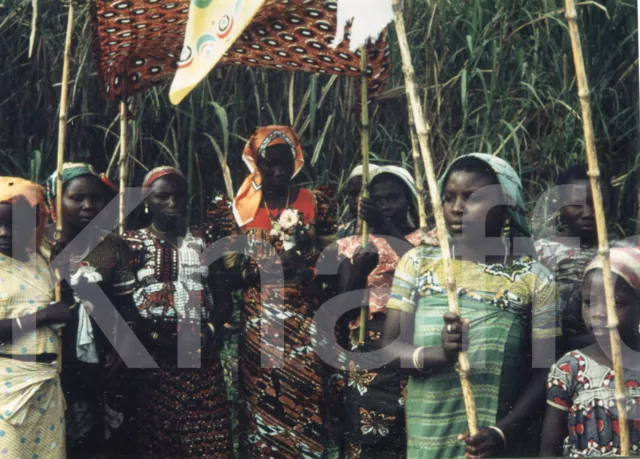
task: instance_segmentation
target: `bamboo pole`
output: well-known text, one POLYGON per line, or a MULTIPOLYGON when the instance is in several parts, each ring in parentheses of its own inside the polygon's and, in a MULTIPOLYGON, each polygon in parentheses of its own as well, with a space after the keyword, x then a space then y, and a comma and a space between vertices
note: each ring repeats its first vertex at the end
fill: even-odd
MULTIPOLYGON (((437 232, 442 254, 443 265, 446 278, 447 293, 450 311, 456 314, 460 313, 455 279, 453 269, 447 231, 432 159, 428 144, 429 127, 423 113, 415 80, 415 74, 402 13, 401 0, 393 0, 393 6, 396 28, 402 59, 405 78, 405 87, 416 126, 418 141, 424 165, 427 183, 436 224, 437 232)), ((472 437, 478 433, 477 420, 475 402, 469 377, 470 369, 469 361, 466 352, 460 352, 458 358, 458 368, 466 411, 469 433, 472 437)))
POLYGON ((119 187, 120 191, 119 200, 119 234, 122 235, 125 231, 125 189, 128 170, 127 153, 127 108, 126 103, 123 99, 120 103, 120 146, 119 169, 119 187))
POLYGON ((614 294, 614 286, 611 272, 610 257, 606 221, 600 185, 600 174, 594 137, 592 116, 589 98, 590 94, 582 50, 576 9, 574 0, 565 0, 565 13, 568 24, 574 60, 579 99, 580 99, 590 181, 592 190, 599 247, 598 253, 603 257, 603 275, 607 313, 607 319, 610 336, 613 368, 615 375, 615 396, 618 413, 621 456, 630 456, 629 433, 627 419, 625 389, 620 337, 618 331, 619 322, 617 317, 614 294))
MULTIPOLYGON (((74 3, 70 1, 69 8, 66 36, 64 44, 63 65, 58 133, 56 181, 56 200, 55 204, 56 214, 55 230, 54 239, 59 243, 62 239, 62 233, 63 229, 62 220, 63 171, 64 164, 68 102, 69 66, 74 19, 74 3)), ((58 331, 58 371, 60 372, 62 368, 62 350, 61 331, 58 331)), ((58 281, 55 290, 55 301, 61 301, 62 297, 61 286, 58 281)), ((59 270, 57 270, 56 277, 60 278, 59 270)))
MULTIPOLYGON (((361 120, 362 127, 361 139, 362 161, 362 187, 361 196, 369 198, 369 123, 368 102, 367 79, 367 54, 366 45, 363 45, 360 50, 361 58, 361 120)), ((361 307, 360 315, 359 342, 363 344, 365 343, 368 312, 368 306, 361 307)), ((366 247, 369 239, 369 229, 366 221, 362 220, 362 247, 366 247)))
POLYGON ((409 113, 409 120, 410 134, 412 149, 412 155, 414 166, 414 174, 418 196, 419 228, 425 230, 427 226, 426 217, 426 210, 424 198, 424 187, 422 179, 420 160, 420 156, 419 143, 417 138, 416 127, 411 106, 409 101, 408 105, 409 113))

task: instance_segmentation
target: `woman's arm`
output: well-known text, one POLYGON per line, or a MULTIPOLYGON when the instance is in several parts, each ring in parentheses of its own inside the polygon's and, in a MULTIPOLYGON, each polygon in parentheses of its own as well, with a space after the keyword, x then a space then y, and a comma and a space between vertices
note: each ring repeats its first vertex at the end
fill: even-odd
POLYGON ((426 372, 430 371, 445 365, 450 365, 456 362, 458 354, 463 348, 463 335, 468 336, 468 321, 462 322, 459 316, 449 313, 445 314, 444 319, 445 323, 442 333, 442 346, 424 347, 416 357, 416 363, 420 364, 418 370, 414 365, 414 354, 419 347, 412 344, 414 331, 414 314, 393 310, 389 310, 386 317, 384 331, 384 348, 386 360, 390 360, 400 365, 400 369, 404 373, 416 376, 424 376, 426 372))
POLYGON ((567 412, 549 405, 546 409, 542 432, 542 436, 540 450, 541 457, 555 457, 562 456, 563 443, 568 434, 567 412))
POLYGON ((65 324, 71 317, 70 307, 61 302, 52 303, 42 310, 16 319, 4 319, 0 320, 0 343, 10 343, 24 335, 41 327, 57 324, 65 324))
POLYGON ((226 271, 223 261, 220 260, 210 266, 209 277, 209 285, 214 301, 214 309, 212 316, 211 321, 216 331, 222 330, 223 326, 229 319, 231 315, 233 307, 232 298, 229 280, 226 271))

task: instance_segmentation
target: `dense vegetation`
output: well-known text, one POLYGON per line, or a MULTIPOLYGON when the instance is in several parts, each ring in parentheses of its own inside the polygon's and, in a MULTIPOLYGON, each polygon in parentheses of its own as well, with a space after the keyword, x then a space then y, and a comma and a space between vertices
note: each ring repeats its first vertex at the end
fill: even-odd
MULTIPOLYGON (((510 160, 521 173, 531 203, 563 167, 584 158, 582 130, 569 40, 561 0, 411 0, 404 1, 416 68, 433 134, 432 147, 441 168, 454 156, 473 151, 491 152, 510 160)), ((343 78, 232 68, 218 69, 177 108, 168 103, 167 87, 157 88, 131 101, 133 123, 131 149, 136 158, 134 170, 138 177, 148 167, 163 163, 178 163, 186 170, 191 156, 193 168, 194 209, 200 209, 203 198, 223 189, 218 158, 227 154, 235 187, 246 174, 240 160, 243 143, 257 125, 272 123, 293 124, 301 135, 309 162, 302 180, 308 183, 341 186, 349 169, 359 161, 359 104, 355 81, 343 78)), ((3 174, 14 174, 41 179, 53 169, 57 138, 57 117, 66 11, 62 1, 40 1, 36 41, 32 59, 27 58, 31 28, 31 0, 0 0, 0 166, 3 174)), ((626 217, 620 221, 627 230, 635 228, 636 190, 632 186, 638 151, 638 100, 636 3, 630 0, 582 1, 578 6, 592 99, 599 156, 611 163, 614 181, 620 192, 619 209, 626 217)), ((117 105, 105 102, 100 95, 92 53, 88 4, 80 5, 76 22, 72 60, 67 157, 73 160, 87 160, 104 169, 108 167, 118 142, 117 105)), ((398 49, 392 36, 393 78, 381 96, 371 104, 372 148, 376 160, 410 165, 406 104, 398 49)))

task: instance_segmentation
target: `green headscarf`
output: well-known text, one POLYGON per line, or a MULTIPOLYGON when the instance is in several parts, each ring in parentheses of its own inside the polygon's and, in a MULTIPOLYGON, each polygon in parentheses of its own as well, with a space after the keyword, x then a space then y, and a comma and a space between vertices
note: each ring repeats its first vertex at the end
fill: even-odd
MULTIPOLYGON (((79 177, 86 176, 92 176, 96 177, 110 189, 115 193, 117 193, 117 187, 103 174, 97 173, 92 165, 85 163, 64 163, 63 167, 62 178, 63 186, 72 180, 79 177)), ((45 181, 46 198, 49 203, 52 219, 56 220, 55 207, 55 200, 57 192, 57 170, 45 181)))
MULTIPOLYGON (((439 191, 442 195, 445 183, 453 166, 460 160, 471 157, 479 160, 485 163, 496 175, 507 203, 509 220, 510 220, 510 234, 512 238, 527 238, 531 239, 532 234, 526 212, 523 195, 524 195, 521 181, 516 171, 504 160, 494 155, 479 153, 472 153, 456 158, 454 161, 447 169, 439 181, 439 191)), ((535 252, 532 239, 529 247, 527 247, 527 255, 534 256, 535 252)))

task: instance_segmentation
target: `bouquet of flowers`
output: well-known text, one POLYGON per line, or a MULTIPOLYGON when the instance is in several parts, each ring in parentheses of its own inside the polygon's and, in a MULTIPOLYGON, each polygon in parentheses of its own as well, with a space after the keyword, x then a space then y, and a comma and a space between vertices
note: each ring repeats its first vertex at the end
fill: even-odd
POLYGON ((300 211, 292 208, 286 208, 277 219, 272 218, 272 227, 270 235, 272 241, 277 247, 281 243, 284 250, 287 251, 309 240, 309 225, 304 224, 303 215, 300 211))

